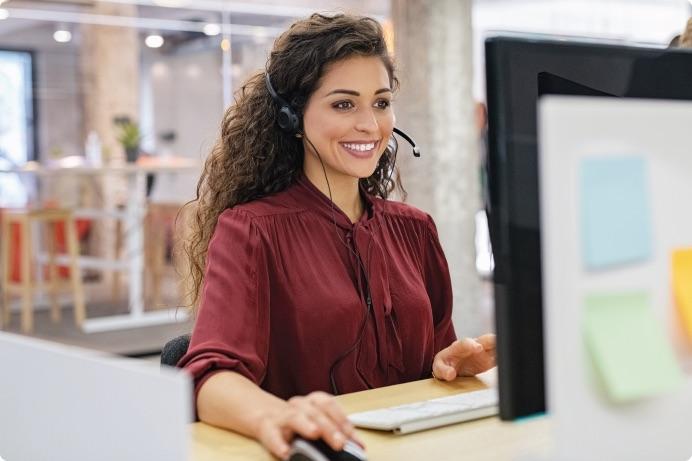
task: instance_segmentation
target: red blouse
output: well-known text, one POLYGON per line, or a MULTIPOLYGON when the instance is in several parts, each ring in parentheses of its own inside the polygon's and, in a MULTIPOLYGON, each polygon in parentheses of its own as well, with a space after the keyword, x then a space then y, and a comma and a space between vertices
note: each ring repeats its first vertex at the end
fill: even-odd
POLYGON ((355 224, 306 178, 302 176, 296 183, 283 192, 228 209, 221 214, 209 246, 206 271, 199 310, 188 351, 178 364, 194 376, 196 394, 206 379, 218 371, 232 370, 245 376, 267 391, 285 399, 319 390, 331 393, 330 369, 357 341, 368 309, 366 301, 369 284, 372 304, 359 344, 334 367, 333 378, 340 393, 352 392, 430 377, 433 356, 456 338, 451 320, 452 292, 448 267, 431 217, 410 206, 363 195, 367 206, 362 218, 355 224))

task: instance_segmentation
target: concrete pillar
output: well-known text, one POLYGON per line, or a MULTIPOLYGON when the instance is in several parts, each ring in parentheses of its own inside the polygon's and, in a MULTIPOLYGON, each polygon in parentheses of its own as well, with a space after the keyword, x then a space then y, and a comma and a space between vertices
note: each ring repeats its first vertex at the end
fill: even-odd
POLYGON ((398 126, 411 134, 421 148, 422 155, 420 159, 413 158, 407 145, 401 143, 398 160, 408 195, 408 202, 430 213, 435 220, 450 268, 454 293, 454 321, 458 336, 473 336, 486 332, 491 324, 488 307, 481 307, 481 281, 475 269, 475 213, 480 209, 479 158, 477 137, 474 125, 474 104, 472 94, 472 51, 471 0, 391 0, 394 31, 394 51, 401 87, 395 103, 398 126))
MULTIPOLYGON (((114 159, 124 158, 124 153, 116 138, 117 132, 113 123, 113 117, 126 115, 137 121, 139 112, 139 67, 140 57, 138 29, 93 25, 82 25, 81 71, 83 84, 84 128, 84 137, 90 130, 95 130, 100 136, 105 154, 114 159)), ((92 8, 94 14, 133 16, 137 15, 136 5, 119 5, 96 2, 92 8)))
MULTIPOLYGON (((117 140, 118 129, 112 121, 119 116, 126 116, 139 123, 140 51, 139 29, 84 24, 81 29, 81 73, 84 121, 83 140, 91 130, 98 133, 101 141, 104 162, 120 162, 125 160, 124 150, 117 140)), ((109 175, 94 178, 90 186, 99 190, 96 194, 83 194, 82 202, 87 205, 113 210, 126 202, 128 193, 126 178, 109 175), (98 197, 98 203, 88 203, 98 197)), ((133 231, 117 225, 115 220, 96 220, 90 243, 90 252, 107 257, 114 257, 116 250, 116 235, 133 231)), ((136 5, 123 5, 94 2, 91 13, 107 15, 138 16, 136 5)), ((106 272, 105 277, 106 282, 114 274, 106 272)), ((121 258, 126 250, 123 244, 120 250, 121 258)), ((120 292, 125 293, 125 289, 121 287, 120 292)))

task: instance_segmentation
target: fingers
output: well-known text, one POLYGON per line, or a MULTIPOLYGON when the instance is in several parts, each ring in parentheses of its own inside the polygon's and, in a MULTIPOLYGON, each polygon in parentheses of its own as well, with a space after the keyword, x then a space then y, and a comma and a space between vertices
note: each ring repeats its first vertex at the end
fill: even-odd
POLYGON ((282 460, 287 459, 290 451, 289 441, 292 432, 283 430, 282 426, 278 424, 274 424, 274 421, 266 420, 263 427, 260 431, 259 441, 275 456, 282 460))
POLYGON ((454 356, 460 358, 464 358, 484 350, 483 346, 478 342, 471 338, 465 338, 455 341, 450 347, 452 348, 454 356))
POLYGON ((433 364, 433 371, 434 377, 438 379, 438 380, 449 381, 456 379, 457 375, 457 371, 455 367, 446 364, 441 360, 435 360, 433 364))
POLYGON ((488 351, 494 350, 496 347, 496 336, 493 334, 486 334, 476 338, 476 342, 482 345, 485 350, 488 351))
POLYGON ((349 438, 355 435, 355 430, 345 413, 332 396, 323 392, 314 392, 308 396, 308 400, 315 406, 322 410, 344 434, 348 438, 349 438))
POLYGON ((451 345, 437 354, 433 363, 433 372, 436 378, 446 381, 453 381, 458 375, 467 376, 469 368, 475 371, 476 365, 469 367, 470 362, 483 361, 491 360, 494 365, 495 343, 495 336, 491 334, 480 336, 477 340, 470 338, 465 338, 454 341, 451 345))
POLYGON ((341 450, 347 439, 353 434, 354 430, 345 414, 331 396, 321 392, 317 392, 304 397, 295 397, 289 400, 289 403, 296 412, 290 422, 292 428, 298 433, 306 438, 315 439, 321 438, 335 450, 341 450))
POLYGON ((355 430, 346 415, 336 401, 333 396, 323 392, 315 392, 305 396, 300 396, 289 399, 284 406, 265 418, 262 422, 256 437, 272 454, 281 459, 286 459, 290 452, 290 443, 295 434, 310 440, 322 439, 335 450, 341 450, 348 439, 352 439, 364 446, 362 442, 355 435, 355 430))

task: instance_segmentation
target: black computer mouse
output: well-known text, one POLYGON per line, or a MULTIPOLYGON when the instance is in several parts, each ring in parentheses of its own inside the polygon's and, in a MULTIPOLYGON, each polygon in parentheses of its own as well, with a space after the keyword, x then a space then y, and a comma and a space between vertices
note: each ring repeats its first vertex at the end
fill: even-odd
POLYGON ((330 447, 327 443, 322 440, 308 440, 297 436, 293 441, 289 455, 289 461, 367 461, 367 458, 362 447, 354 441, 348 440, 341 451, 336 451, 330 447))

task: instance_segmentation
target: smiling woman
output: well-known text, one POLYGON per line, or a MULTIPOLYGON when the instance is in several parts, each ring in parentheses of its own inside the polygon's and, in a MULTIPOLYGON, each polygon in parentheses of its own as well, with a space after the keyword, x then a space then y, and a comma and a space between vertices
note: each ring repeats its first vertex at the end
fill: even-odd
POLYGON ((198 310, 190 348, 179 364, 194 376, 198 417, 204 421, 257 438, 274 454, 285 459, 293 436, 323 440, 338 451, 354 436, 353 428, 332 395, 406 382, 434 376, 447 380, 482 372, 494 365, 494 336, 457 341, 451 320, 452 298, 449 270, 431 217, 418 209, 386 199, 399 179, 394 170, 397 146, 392 136, 395 118, 391 103, 398 84, 379 24, 370 18, 344 15, 326 16, 316 14, 291 26, 275 43, 265 72, 255 75, 242 87, 235 104, 225 114, 219 139, 206 164, 194 203, 197 229, 188 244, 198 310))

